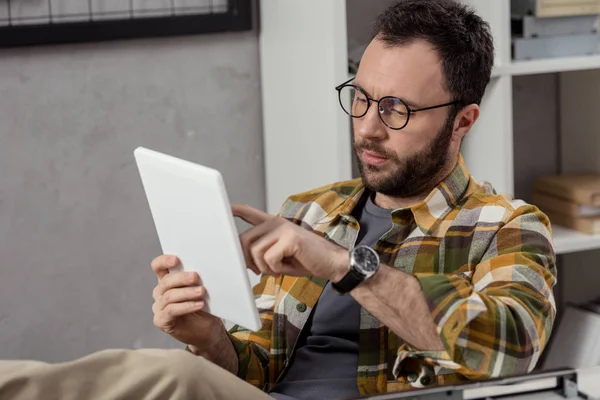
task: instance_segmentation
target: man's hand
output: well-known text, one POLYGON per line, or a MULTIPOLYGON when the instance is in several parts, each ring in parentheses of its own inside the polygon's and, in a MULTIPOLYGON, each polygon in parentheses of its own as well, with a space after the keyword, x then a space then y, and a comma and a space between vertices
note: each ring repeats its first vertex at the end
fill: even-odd
POLYGON ((181 272, 175 273, 168 271, 180 264, 176 256, 163 255, 153 260, 152 268, 158 279, 158 283, 153 292, 154 303, 152 308, 154 315, 154 324, 161 330, 189 346, 190 350, 197 355, 200 355, 220 365, 235 374, 237 370, 237 359, 231 342, 227 336, 224 325, 220 319, 202 311, 205 305, 203 298, 206 293, 205 288, 199 285, 200 279, 196 272, 181 272))
POLYGON ((349 261, 349 255, 347 250, 307 230, 280 217, 273 216, 246 205, 234 205, 232 209, 233 215, 242 219, 252 225, 252 228, 240 235, 240 239, 248 268, 257 273, 278 276, 282 274, 296 276, 314 276, 324 278, 336 282, 342 279, 348 271, 349 261))

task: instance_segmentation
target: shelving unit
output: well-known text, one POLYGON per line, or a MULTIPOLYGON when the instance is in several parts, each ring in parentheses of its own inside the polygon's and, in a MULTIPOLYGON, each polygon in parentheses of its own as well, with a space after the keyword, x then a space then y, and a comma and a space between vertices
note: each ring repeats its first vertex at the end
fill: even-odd
MULTIPOLYGON (((339 108, 334 87, 348 78, 347 0, 305 0, 301 2, 282 2, 278 0, 261 0, 261 34, 260 38, 263 91, 263 110, 266 169, 267 204, 269 212, 278 212, 280 205, 288 195, 352 177, 350 122, 339 108)), ((513 102, 513 76, 558 73, 560 82, 560 114, 561 128, 559 164, 562 173, 584 168, 600 171, 600 139, 589 139, 600 135, 600 72, 600 55, 557 59, 512 62, 511 56, 510 0, 464 0, 472 5, 490 25, 496 45, 496 66, 482 105, 481 117, 463 143, 463 152, 468 168, 476 179, 491 182, 498 191, 514 195, 513 102), (596 85, 589 83, 590 76, 581 74, 585 69, 597 74, 596 85)), ((600 236, 589 236, 554 225, 554 238, 557 254, 563 254, 600 249, 600 236)), ((377 0, 369 4, 389 4, 393 0, 377 0)), ((532 150, 531 156, 536 157, 536 150, 532 150)))

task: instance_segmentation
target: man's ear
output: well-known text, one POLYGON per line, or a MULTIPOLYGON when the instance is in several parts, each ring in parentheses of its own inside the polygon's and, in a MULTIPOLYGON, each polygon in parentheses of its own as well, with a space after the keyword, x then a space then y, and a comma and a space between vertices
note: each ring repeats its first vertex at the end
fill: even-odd
POLYGON ((480 112, 480 107, 476 104, 470 104, 459 111, 455 119, 454 127, 453 131, 453 135, 457 139, 463 139, 467 134, 478 119, 480 112))

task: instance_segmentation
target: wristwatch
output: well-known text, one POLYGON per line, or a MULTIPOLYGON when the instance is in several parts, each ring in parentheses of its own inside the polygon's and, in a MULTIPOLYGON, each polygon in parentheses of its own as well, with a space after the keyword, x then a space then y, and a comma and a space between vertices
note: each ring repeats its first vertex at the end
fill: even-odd
POLYGON ((379 254, 369 246, 361 245, 353 248, 350 252, 350 258, 349 271, 339 282, 335 283, 332 282, 332 288, 339 294, 345 294, 351 291, 362 282, 370 278, 378 271, 380 264, 379 254))

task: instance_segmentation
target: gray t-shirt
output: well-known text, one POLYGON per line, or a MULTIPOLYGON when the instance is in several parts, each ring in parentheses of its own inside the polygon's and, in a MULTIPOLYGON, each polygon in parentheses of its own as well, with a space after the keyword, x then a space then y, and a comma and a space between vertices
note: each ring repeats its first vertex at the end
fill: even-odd
MULTIPOLYGON (((360 305, 351 295, 340 296, 336 294, 328 282, 299 339, 297 350, 284 377, 273 389, 270 395, 278 400, 297 399, 332 399, 355 398, 360 396, 356 382, 357 378, 359 344, 360 305)), ((377 207, 370 198, 356 208, 355 217, 361 223, 357 243, 373 247, 382 235, 392 227, 391 211, 377 207)))

